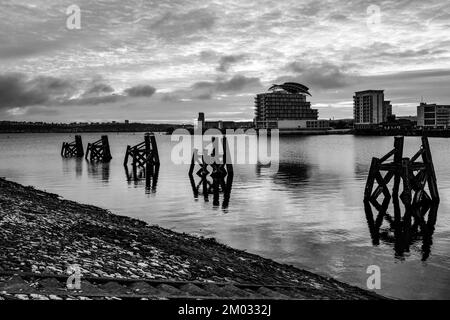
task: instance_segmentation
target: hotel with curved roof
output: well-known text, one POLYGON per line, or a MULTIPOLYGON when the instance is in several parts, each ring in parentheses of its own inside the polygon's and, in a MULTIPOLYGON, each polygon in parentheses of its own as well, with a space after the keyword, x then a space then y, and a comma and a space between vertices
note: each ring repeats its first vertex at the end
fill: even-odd
POLYGON ((274 129, 287 130, 310 129, 327 129, 329 126, 329 121, 325 120, 318 120, 318 109, 311 109, 311 103, 305 99, 307 95, 312 96, 309 92, 309 88, 301 84, 292 82, 287 82, 282 84, 274 84, 269 88, 269 92, 257 94, 255 98, 255 116, 254 121, 256 129, 274 129))

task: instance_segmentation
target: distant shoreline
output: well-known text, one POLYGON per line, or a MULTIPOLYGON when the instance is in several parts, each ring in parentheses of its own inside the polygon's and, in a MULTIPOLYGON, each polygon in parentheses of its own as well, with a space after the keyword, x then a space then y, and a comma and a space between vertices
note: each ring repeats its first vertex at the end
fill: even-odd
MULTIPOLYGON (((0 122, 0 134, 40 133, 64 133, 68 134, 87 133, 130 133, 153 132, 170 134, 177 129, 185 129, 192 133, 195 131, 193 125, 175 124, 153 124, 133 123, 129 124, 121 123, 111 123, 83 125, 67 124, 49 124, 45 123, 39 124, 14 124, 7 122, 0 122)), ((429 137, 441 137, 450 138, 450 130, 438 129, 419 129, 415 128, 401 129, 360 129, 344 128, 342 129, 330 129, 324 130, 320 129, 282 130, 278 131, 280 136, 295 136, 318 135, 344 135, 367 136, 420 136, 425 135, 429 137)), ((253 128, 244 127, 242 128, 235 128, 245 130, 253 128)), ((222 130, 225 134, 226 129, 222 130)))
POLYGON ((62 124, 40 123, 24 123, 0 122, 0 133, 74 133, 117 132, 166 132, 170 133, 178 128, 191 128, 191 125, 173 124, 157 124, 135 123, 110 123, 88 124, 62 124))

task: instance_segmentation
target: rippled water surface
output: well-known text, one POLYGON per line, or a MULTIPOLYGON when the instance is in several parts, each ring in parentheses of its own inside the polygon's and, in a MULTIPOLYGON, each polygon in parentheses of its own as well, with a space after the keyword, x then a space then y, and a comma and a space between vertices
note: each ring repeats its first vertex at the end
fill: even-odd
MULTIPOLYGON (((373 246, 364 212, 362 197, 371 157, 383 155, 392 149, 393 137, 313 136, 280 138, 280 163, 277 171, 252 165, 236 166, 228 208, 214 204, 211 196, 207 202, 202 196, 194 199, 186 165, 174 165, 169 158, 174 142, 170 142, 170 136, 157 135, 161 165, 156 186, 146 187, 145 180, 134 181, 129 179, 122 164, 126 146, 137 144, 143 140, 143 134, 123 133, 109 133, 113 158, 112 163, 93 165, 84 160, 62 159, 59 154, 62 141, 73 141, 73 134, 0 134, 0 175, 14 181, 59 194, 65 198, 104 207, 115 213, 134 217, 175 230, 213 237, 228 245, 283 262, 328 275, 361 287, 366 287, 366 270, 369 265, 379 265, 382 273, 380 293, 399 298, 427 298, 450 299, 450 139, 431 138, 430 142, 436 169, 441 200, 430 256, 422 262, 422 243, 419 238, 411 247, 410 252, 396 257, 392 241, 383 241, 377 246, 373 246)), ((419 147, 420 139, 408 136, 405 140, 405 154, 412 156, 419 147)), ((97 140, 101 134, 82 134, 84 144, 97 140)))

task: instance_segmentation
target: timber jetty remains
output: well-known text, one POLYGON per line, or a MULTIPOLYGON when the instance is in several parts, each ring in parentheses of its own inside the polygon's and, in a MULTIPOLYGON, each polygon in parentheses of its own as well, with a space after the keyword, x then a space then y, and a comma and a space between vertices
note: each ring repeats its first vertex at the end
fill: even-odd
POLYGON ((84 156, 84 151, 82 141, 82 139, 80 135, 75 135, 75 139, 74 141, 69 143, 67 142, 63 142, 61 152, 61 156, 66 158, 70 157, 74 157, 81 158, 84 156))
POLYGON ((109 144, 108 137, 107 135, 102 135, 101 138, 93 143, 88 143, 85 158, 90 160, 92 162, 98 161, 99 162, 109 162, 112 158, 109 144))
POLYGON ((219 139, 212 137, 213 150, 209 155, 206 150, 203 150, 203 154, 201 156, 198 149, 194 149, 188 174, 193 192, 194 197, 196 200, 201 192, 203 194, 205 201, 209 201, 208 198, 211 193, 213 196, 213 205, 217 206, 220 204, 219 195, 222 191, 224 195, 223 198, 222 207, 223 209, 227 208, 229 203, 234 172, 232 163, 227 158, 230 152, 228 145, 227 139, 224 135, 221 140, 222 149, 222 153, 220 153, 219 139), (197 183, 193 174, 196 169, 196 174, 200 179, 197 183))
POLYGON ((364 203, 366 216, 374 245, 379 244, 379 230, 385 218, 390 222, 395 234, 395 249, 398 254, 409 251, 409 247, 414 237, 420 234, 423 239, 425 249, 423 259, 426 259, 429 253, 429 248, 437 217, 437 213, 440 200, 437 185, 437 181, 428 139, 426 135, 422 137, 422 144, 419 150, 410 158, 403 156, 404 136, 396 136, 394 140, 394 148, 384 156, 380 158, 373 157, 366 184, 364 196, 364 203), (394 218, 388 214, 388 209, 392 199, 394 218), (392 194, 389 188, 389 184, 393 178, 392 194), (378 212, 374 218, 372 207, 378 212), (383 195, 381 203, 377 200, 383 195))

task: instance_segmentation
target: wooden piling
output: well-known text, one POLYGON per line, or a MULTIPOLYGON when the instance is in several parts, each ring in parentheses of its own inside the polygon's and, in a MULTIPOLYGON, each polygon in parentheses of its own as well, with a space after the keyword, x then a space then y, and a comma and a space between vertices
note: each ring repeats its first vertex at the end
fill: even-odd
POLYGON ((155 134, 150 134, 149 133, 152 156, 151 158, 152 164, 160 164, 159 154, 156 139, 154 135, 155 134))
POLYGON ((364 206, 367 220, 374 244, 378 242, 378 236, 373 234, 379 230, 385 216, 391 222, 391 226, 394 230, 396 254, 408 251, 412 239, 419 230, 423 237, 429 239, 435 224, 439 202, 439 196, 435 172, 427 137, 422 137, 422 144, 420 150, 410 158, 403 156, 404 137, 394 137, 394 148, 381 158, 373 158, 368 175, 364 192, 364 206), (391 198, 393 203, 394 215, 394 220, 387 212, 391 198), (394 179, 391 195, 388 185, 393 177, 394 179), (377 211, 377 220, 373 219, 372 206, 377 211), (381 205, 377 199, 383 194, 384 198, 381 205), (403 181, 402 192, 399 196, 400 185, 403 181), (425 188, 428 183, 429 196, 425 188), (402 204, 404 209, 403 216, 401 208, 402 204), (422 162, 417 161, 422 156, 422 162), (385 173, 384 178, 381 172, 385 173))
POLYGON ((103 135, 101 138, 102 142, 103 154, 103 162, 108 162, 112 159, 112 155, 111 155, 109 143, 108 137, 107 135, 103 135))
POLYGON ((103 135, 100 140, 98 140, 93 143, 88 143, 86 152, 85 157, 85 159, 88 159, 93 162, 95 161, 104 162, 109 162, 112 158, 108 137, 107 135, 103 135))
POLYGON ((148 165, 152 165, 152 166, 160 164, 158 150, 156 140, 153 134, 147 132, 144 137, 144 141, 132 147, 128 145, 125 153, 124 164, 125 167, 127 165, 130 157, 133 166, 145 167, 148 165))
POLYGON ((75 138, 75 145, 78 157, 83 157, 84 153, 84 147, 83 149, 82 139, 80 135, 76 135, 75 138))
POLYGON ((76 135, 74 141, 70 143, 64 142, 62 143, 61 154, 62 157, 83 157, 84 153, 82 142, 82 139, 80 135, 76 135))
POLYGON ((214 137, 212 139, 213 149, 210 154, 206 154, 205 149, 202 155, 199 155, 198 149, 194 149, 192 155, 188 174, 195 199, 197 199, 201 189, 205 201, 209 201, 209 194, 213 194, 213 205, 218 207, 220 193, 224 194, 222 205, 222 208, 227 208, 230 200, 231 186, 233 179, 233 168, 232 163, 227 161, 227 156, 229 149, 225 135, 222 139, 222 154, 219 153, 219 140, 214 137), (196 175, 200 178, 199 184, 195 182, 194 173, 196 165, 200 168, 196 171, 196 175))
POLYGON ((440 202, 440 199, 437 184, 437 180, 433 163, 429 144, 427 136, 423 136, 422 139, 423 152, 422 157, 423 162, 427 168, 428 175, 427 180, 430 191, 431 196, 434 201, 439 202, 440 202))

